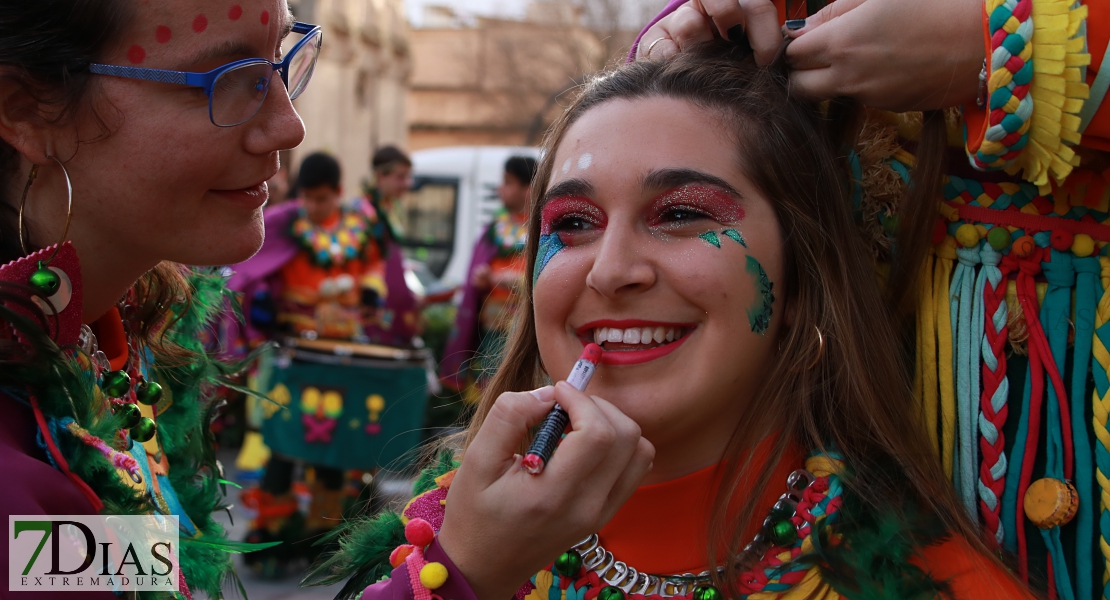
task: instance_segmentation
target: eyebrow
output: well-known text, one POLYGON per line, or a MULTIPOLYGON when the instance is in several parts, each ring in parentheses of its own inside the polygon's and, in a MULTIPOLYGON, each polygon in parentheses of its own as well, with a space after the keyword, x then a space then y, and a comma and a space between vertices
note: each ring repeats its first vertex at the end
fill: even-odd
POLYGON ((550 188, 545 194, 540 204, 541 208, 554 198, 575 196, 580 197, 592 197, 595 192, 594 186, 584 179, 575 178, 561 181, 550 188))
POLYGON ((653 171, 643 178, 641 185, 645 190, 668 190, 694 184, 702 184, 714 186, 737 198, 744 198, 741 194, 722 178, 692 169, 675 168, 673 169, 664 169, 653 171))
MULTIPOLYGON (((668 190, 694 184, 710 185, 719 188, 728 194, 740 199, 744 198, 735 188, 722 178, 692 169, 676 168, 668 168, 650 172, 641 181, 641 188, 647 190, 668 190)), ((595 192, 594 185, 583 179, 576 178, 561 181, 550 188, 541 200, 540 209, 554 198, 572 196, 593 197, 595 192)))
MULTIPOLYGON (((235 57, 252 58, 257 57, 257 50, 251 45, 241 40, 229 40, 213 46, 200 50, 184 64, 189 65, 178 70, 187 70, 193 65, 202 64, 219 59, 235 57)), ((294 18, 291 12, 287 12, 283 15, 284 23, 279 39, 279 44, 289 35, 293 28, 294 18)))

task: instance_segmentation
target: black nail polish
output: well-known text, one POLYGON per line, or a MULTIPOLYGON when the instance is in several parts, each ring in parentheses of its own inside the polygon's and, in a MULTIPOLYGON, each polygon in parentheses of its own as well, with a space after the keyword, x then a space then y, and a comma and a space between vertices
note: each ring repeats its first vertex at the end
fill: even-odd
POLYGON ((726 33, 728 40, 746 50, 750 51, 751 47, 744 29, 742 25, 738 24, 728 29, 726 33))
POLYGON ((785 23, 785 27, 789 30, 798 30, 804 28, 806 24, 806 19, 794 19, 792 20, 787 20, 785 23))

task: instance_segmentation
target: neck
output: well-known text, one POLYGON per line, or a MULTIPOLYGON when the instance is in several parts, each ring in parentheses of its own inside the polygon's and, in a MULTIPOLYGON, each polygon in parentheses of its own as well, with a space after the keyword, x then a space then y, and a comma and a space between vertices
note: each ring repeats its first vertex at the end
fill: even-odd
POLYGON ((133 257, 124 256, 119 250, 99 245, 94 242, 78 240, 76 236, 70 236, 80 260, 84 299, 82 318, 83 322, 90 323, 98 319, 110 310, 127 292, 141 276, 155 266, 158 262, 138 264, 133 257))

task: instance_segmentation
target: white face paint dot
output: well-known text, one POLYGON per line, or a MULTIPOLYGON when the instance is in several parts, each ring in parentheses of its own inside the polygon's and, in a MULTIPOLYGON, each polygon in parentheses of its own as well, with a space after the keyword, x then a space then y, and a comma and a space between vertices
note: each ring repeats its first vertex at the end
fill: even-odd
POLYGON ((568 173, 571 167, 572 161, 569 157, 564 163, 561 170, 564 174, 568 173))
POLYGON ((592 162, 592 155, 589 153, 584 153, 579 159, 577 163, 578 169, 583 170, 587 169, 591 166, 592 162))

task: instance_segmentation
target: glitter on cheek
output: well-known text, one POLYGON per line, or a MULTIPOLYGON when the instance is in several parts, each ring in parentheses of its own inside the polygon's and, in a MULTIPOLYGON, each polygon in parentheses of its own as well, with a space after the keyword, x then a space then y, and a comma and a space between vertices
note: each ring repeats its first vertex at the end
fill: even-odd
POLYGON ((268 25, 270 19, 270 15, 268 11, 263 11, 261 14, 260 20, 262 25, 268 25))
POLYGON ((572 164, 572 159, 568 158, 567 158, 563 165, 561 169, 562 173, 566 174, 567 173, 569 172, 572 164))
POLYGON ((208 20, 206 16, 202 14, 196 16, 194 20, 192 25, 192 29, 197 33, 202 33, 207 29, 208 25, 208 20))
POLYGON ((234 5, 229 9, 228 18, 233 21, 240 19, 243 13, 242 5, 234 5))
POLYGON ((589 153, 584 153, 579 159, 577 163, 578 170, 585 170, 589 168, 592 164, 593 156, 589 153))
POLYGON ((158 43, 163 44, 169 42, 172 37, 172 30, 168 27, 163 25, 156 28, 155 37, 158 43))
POLYGON ((540 275, 555 255, 566 247, 557 233, 541 235, 538 248, 536 260, 533 272, 533 289, 540 275))

